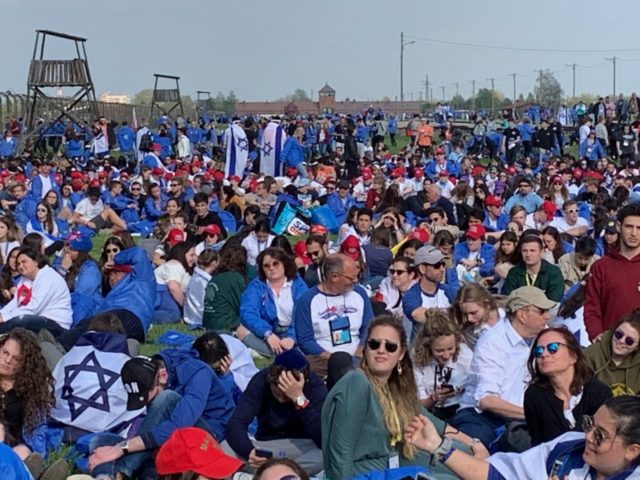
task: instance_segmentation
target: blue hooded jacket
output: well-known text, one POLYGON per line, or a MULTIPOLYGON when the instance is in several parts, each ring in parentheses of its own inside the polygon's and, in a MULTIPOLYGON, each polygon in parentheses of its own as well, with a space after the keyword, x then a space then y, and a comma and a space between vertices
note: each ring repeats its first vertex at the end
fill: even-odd
POLYGON ((304 151, 302 146, 295 137, 288 137, 286 140, 282 150, 281 157, 281 161, 285 163, 289 167, 296 167, 304 161, 304 151))
POLYGON ((197 352, 193 350, 186 350, 166 349, 155 355, 161 358, 165 365, 168 375, 167 388, 181 395, 181 398, 175 406, 168 419, 155 426, 148 432, 141 435, 146 447, 158 447, 164 443, 177 428, 193 426, 201 420, 206 424, 208 430, 219 443, 225 439, 227 424, 235 407, 233 399, 230 393, 217 376, 211 367, 200 360, 197 352))
POLYGON ((134 150, 136 139, 136 135, 132 128, 128 126, 123 126, 118 129, 116 136, 118 144, 121 152, 133 152, 134 150))
MULTIPOLYGON (((267 331, 275 332, 279 330, 278 316, 273 292, 265 282, 259 278, 255 278, 248 285, 243 293, 241 298, 240 315, 241 323, 255 335, 262 339, 267 331)), ((309 289, 303 279, 296 275, 292 285, 292 294, 294 305, 303 293, 309 289)), ((295 330, 293 321, 281 336, 296 339, 295 330)))
POLYGON ((129 265, 133 268, 123 279, 119 281, 107 295, 102 305, 101 312, 118 309, 124 309, 134 314, 141 320, 145 334, 148 330, 152 319, 156 297, 156 282, 152 264, 148 259, 146 251, 139 247, 132 247, 118 253, 114 259, 114 264, 129 265))
MULTIPOLYGON (((479 267, 479 272, 481 277, 486 277, 492 275, 494 272, 494 259, 495 251, 492 245, 483 242, 480 251, 480 256, 482 263, 479 267)), ((469 256, 470 251, 466 242, 461 242, 456 244, 454 252, 454 260, 456 265, 469 256)))
MULTIPOLYGON (((39 174, 32 178, 30 188, 32 196, 37 199, 43 198, 43 186, 42 179, 39 174)), ((60 189, 59 185, 55 182, 55 175, 52 171, 49 176, 50 181, 52 186, 51 189, 54 190, 60 197, 60 189)))
POLYGON ((37 200, 31 195, 27 193, 19 202, 16 206, 13 212, 17 224, 25 231, 27 224, 31 218, 35 217, 37 204, 37 200))

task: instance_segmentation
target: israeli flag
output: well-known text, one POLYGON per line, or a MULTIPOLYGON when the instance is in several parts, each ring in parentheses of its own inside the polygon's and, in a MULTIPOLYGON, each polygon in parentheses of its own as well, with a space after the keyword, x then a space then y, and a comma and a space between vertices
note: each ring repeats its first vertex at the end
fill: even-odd
POLYGON ((248 140, 245 131, 241 126, 234 122, 224 131, 224 144, 226 148, 225 178, 235 175, 243 177, 248 158, 249 150, 248 140))
POLYGON ((282 149, 287 136, 286 133, 280 123, 275 121, 270 121, 265 129, 261 147, 262 153, 260 167, 261 172, 267 175, 274 176, 282 176, 280 161, 282 149))
POLYGON ((76 344, 58 363, 53 372, 55 387, 55 405, 51 412, 51 417, 61 423, 91 432, 109 431, 120 434, 126 431, 135 418, 144 413, 145 409, 130 411, 126 408, 127 394, 120 377, 121 368, 129 358, 126 336, 121 334, 90 331, 82 335, 76 344))

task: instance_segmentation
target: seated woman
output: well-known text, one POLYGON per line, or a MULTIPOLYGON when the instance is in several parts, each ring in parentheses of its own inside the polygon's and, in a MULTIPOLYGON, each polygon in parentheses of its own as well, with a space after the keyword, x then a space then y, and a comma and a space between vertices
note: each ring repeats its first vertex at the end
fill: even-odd
POLYGON ((593 417, 586 416, 581 420, 584 432, 568 432, 550 442, 532 448, 522 453, 497 453, 486 459, 479 459, 455 448, 447 439, 443 439, 431 421, 423 416, 413 418, 405 432, 405 439, 409 444, 434 455, 436 462, 449 468, 462 480, 490 479, 495 480, 518 479, 615 479, 630 479, 640 477, 640 399, 635 396, 625 395, 608 399, 593 417))
POLYGON ((504 310, 500 309, 496 300, 485 288, 478 284, 471 283, 469 284, 464 284, 457 293, 453 306, 453 315, 455 320, 460 327, 464 342, 472 349, 474 349, 478 339, 482 333, 497 323, 500 318, 504 318, 505 314, 504 310))
POLYGON ((636 310, 623 318, 615 329, 606 331, 602 334, 599 340, 595 342, 584 351, 585 358, 595 373, 595 377, 609 386, 614 395, 631 394, 637 395, 640 390, 640 310, 636 310))
POLYGON ((165 198, 159 185, 155 183, 149 185, 148 190, 148 195, 145 201, 144 210, 144 215, 146 219, 152 222, 158 221, 167 207, 167 199, 165 198))
POLYGON ((593 378, 593 371, 584 358, 579 344, 571 332, 564 326, 547 329, 538 334, 534 342, 528 361, 528 367, 531 377, 530 386, 525 390, 524 411, 532 446, 549 441, 569 431, 581 430, 580 419, 585 415, 592 416, 605 401, 612 396, 608 386, 593 378))
POLYGON ((0 302, 3 306, 10 302, 14 295, 18 284, 20 282, 21 276, 17 269, 17 256, 20 250, 20 246, 12 248, 8 254, 1 272, 0 273, 0 302))
POLYGON ((377 291, 372 300, 384 303, 385 309, 399 320, 402 321, 404 314, 402 308, 402 297, 417 281, 415 272, 413 266, 413 260, 407 257, 400 256, 395 258, 388 270, 388 275, 381 282, 377 291))
POLYGON ((390 244, 392 240, 387 229, 383 229, 375 228, 371 235, 370 242, 362 247, 364 254, 364 259, 367 265, 370 277, 379 277, 383 278, 387 275, 390 265, 393 260, 393 254, 390 248, 390 244))
POLYGON ((460 329, 452 322, 448 314, 440 309, 427 309, 425 313, 425 322, 415 339, 412 356, 414 364, 414 373, 420 400, 423 405, 439 418, 446 421, 457 412, 464 387, 470 374, 470 368, 473 352, 464 342, 460 329))
POLYGON ((220 262, 217 270, 207 285, 205 292, 203 315, 203 324, 207 329, 230 333, 234 332, 240 324, 239 314, 241 296, 246 286, 247 252, 233 237, 226 242, 220 252, 220 262))
POLYGON ((9 216, 0 216, 0 251, 2 262, 5 265, 11 251, 16 248, 20 247, 18 231, 16 224, 9 216))
POLYGON ((45 246, 48 246, 54 242, 60 240, 61 232, 55 220, 53 210, 43 201, 37 203, 35 215, 27 224, 26 229, 26 233, 38 233, 42 235, 45 240, 45 246))
POLYGON ((30 449, 24 444, 27 438, 41 423, 45 422, 54 401, 53 396, 53 379, 49 369, 33 334, 22 328, 14 328, 0 338, 0 417, 3 421, 5 428, 5 443, 9 444, 23 460, 30 453, 30 449))
POLYGON ((259 254, 271 245, 275 237, 271 232, 271 227, 268 220, 264 219, 257 222, 252 231, 242 242, 242 246, 247 250, 247 264, 252 267, 256 267, 257 258, 259 254))
POLYGON ((16 289, 15 297, 0 311, 0 334, 5 333, 18 326, 37 332, 42 329, 48 329, 55 337, 71 327, 72 319, 71 298, 68 286, 62 277, 52 268, 48 266, 46 257, 27 247, 21 247, 17 257, 17 267, 22 278, 16 289))
POLYGON ((166 262, 155 269, 155 277, 157 285, 157 301, 153 319, 153 323, 175 323, 180 321, 185 299, 185 291, 189 284, 197 259, 194 246, 188 242, 181 242, 174 245, 169 252, 166 262))
MULTIPOLYGON (((408 426, 407 422, 419 413, 426 415, 435 423, 437 433, 463 442, 467 445, 473 444, 477 454, 487 454, 486 449, 473 442, 468 436, 456 431, 426 411, 419 401, 411 360, 407 352, 406 335, 401 323, 391 316, 381 316, 374 319, 370 324, 360 368, 348 372, 334 385, 325 400, 322 413, 322 446, 326 475, 333 479, 345 479, 374 470, 380 470, 413 464, 429 465, 432 473, 450 473, 449 469, 438 464, 432 467, 432 457, 416 451, 415 446, 403 440, 403 431, 408 426)), ((468 447, 457 443, 463 450, 468 447)))
POLYGON ((305 282, 297 273, 297 269, 294 258, 278 247, 269 247, 258 255, 257 262, 258 277, 251 281, 242 295, 240 310, 241 327, 237 330, 237 336, 250 348, 267 357, 272 357, 292 348, 296 343, 295 331, 293 323, 293 311, 295 303, 308 288, 305 282))

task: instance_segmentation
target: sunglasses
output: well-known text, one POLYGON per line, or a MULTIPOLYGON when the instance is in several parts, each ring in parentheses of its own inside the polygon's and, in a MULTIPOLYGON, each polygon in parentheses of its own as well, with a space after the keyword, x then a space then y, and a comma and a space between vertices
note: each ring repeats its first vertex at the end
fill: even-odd
POLYGON ((389 268, 388 271, 390 275, 401 275, 404 273, 408 273, 408 271, 406 270, 397 269, 389 268))
POLYGON ((576 209, 572 209, 570 210, 565 210, 565 213, 573 214, 578 212, 578 210, 576 209))
MULTIPOLYGON (((370 350, 375 351, 379 350, 382 345, 383 345, 383 341, 371 338, 367 341, 367 345, 370 350)), ((384 346, 385 350, 389 353, 395 353, 398 349, 398 344, 390 341, 384 340, 384 346)))
POLYGON ((170 186, 171 188, 176 187, 179 185, 177 184, 170 184, 170 186))
POLYGON ((316 257, 320 256, 321 252, 321 250, 317 250, 319 251, 315 251, 311 252, 312 251, 307 251, 307 255, 311 257, 316 257))
POLYGON ((600 447, 605 441, 609 440, 613 440, 604 433, 600 427, 598 427, 594 424, 593 417, 585 414, 582 418, 582 428, 585 434, 593 433, 594 443, 596 447, 600 447))
POLYGON ((547 345, 539 345, 534 347, 532 351, 535 358, 540 358, 544 353, 545 349, 552 355, 556 354, 561 346, 567 347, 567 345, 563 343, 559 342, 552 342, 547 345))
POLYGON ((132 188, 131 191, 141 191, 141 188, 132 188))
POLYGON ((42 213, 47 213, 47 209, 39 208, 38 207, 37 212, 42 213))
POLYGON ((443 261, 442 261, 435 264, 426 264, 435 269, 439 269, 446 266, 446 263, 443 261))
POLYGON ((625 334, 622 330, 615 330, 613 335, 615 339, 619 341, 624 342, 626 346, 631 347, 636 343, 636 341, 633 337, 626 335, 625 334))
POLYGON ((108 248, 104 251, 106 251, 106 253, 119 253, 120 251, 120 249, 116 248, 108 248))
POLYGON ((281 265, 281 262, 279 261, 274 261, 271 263, 263 263, 262 267, 266 270, 272 268, 276 268, 281 265))

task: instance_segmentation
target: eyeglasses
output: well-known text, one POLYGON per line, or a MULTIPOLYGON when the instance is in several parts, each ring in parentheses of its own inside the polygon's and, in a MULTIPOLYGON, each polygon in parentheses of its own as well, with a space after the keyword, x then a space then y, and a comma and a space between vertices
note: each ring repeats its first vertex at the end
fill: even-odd
POLYGON ((403 270, 397 269, 389 268, 388 271, 390 275, 401 275, 404 273, 408 273, 408 271, 407 270, 403 270))
POLYGON ((563 343, 559 342, 552 342, 547 345, 538 345, 533 348, 532 352, 535 358, 540 358, 544 353, 545 349, 552 355, 556 354, 561 346, 567 347, 567 345, 563 343))
POLYGON ((326 187, 326 190, 329 191, 335 191, 335 188, 333 187, 326 187))
POLYGON ((104 251, 106 251, 106 253, 119 253, 120 251, 120 249, 116 248, 108 248, 104 251))
POLYGON ((42 208, 38 208, 37 211, 39 213, 46 213, 48 212, 47 209, 42 208))
POLYGON ((263 269, 268 270, 268 269, 275 268, 279 267, 282 263, 282 262, 275 260, 271 263, 263 263, 262 265, 263 269))
POLYGON ((384 342, 384 346, 385 350, 389 353, 395 353, 398 349, 398 344, 396 343, 385 340, 383 341, 377 339, 371 338, 367 340, 367 345, 370 350, 375 351, 379 350, 383 343, 384 342))
POLYGON ((594 424, 593 417, 585 414, 582 418, 582 429, 585 434, 593 433, 593 441, 596 447, 597 448, 601 446, 605 441, 614 440, 615 436, 613 438, 609 438, 606 433, 604 433, 602 429, 594 424))
POLYGON ((316 250, 318 251, 307 251, 307 255, 311 257, 319 257, 321 254, 321 250, 316 250))
POLYGON ((141 188, 131 188, 131 191, 141 191, 141 188))
POLYGON ((178 186, 178 184, 170 184, 170 187, 173 188, 178 186))
POLYGON ((637 340, 632 337, 627 335, 621 330, 617 329, 618 330, 615 330, 613 335, 615 339, 622 342, 622 341, 629 347, 633 346, 636 342, 636 341, 637 340))
POLYGON ((571 214, 578 213, 578 210, 576 209, 572 209, 570 210, 565 210, 565 213, 571 214))
POLYGON ((354 278, 345 274, 337 272, 335 273, 340 276, 349 280, 349 281, 354 284, 359 282, 358 278, 354 278))

